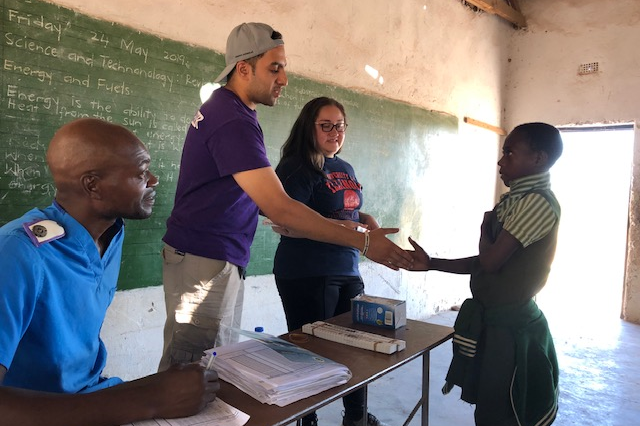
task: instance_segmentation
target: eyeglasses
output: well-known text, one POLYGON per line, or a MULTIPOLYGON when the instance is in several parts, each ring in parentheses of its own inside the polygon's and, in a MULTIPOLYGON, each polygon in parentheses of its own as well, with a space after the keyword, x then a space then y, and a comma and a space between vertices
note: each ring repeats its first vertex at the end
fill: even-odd
POLYGON ((334 124, 326 122, 321 122, 323 123, 315 123, 315 124, 320 126, 323 132, 330 132, 335 128, 337 132, 344 132, 346 129, 348 125, 347 123, 341 122, 334 124))

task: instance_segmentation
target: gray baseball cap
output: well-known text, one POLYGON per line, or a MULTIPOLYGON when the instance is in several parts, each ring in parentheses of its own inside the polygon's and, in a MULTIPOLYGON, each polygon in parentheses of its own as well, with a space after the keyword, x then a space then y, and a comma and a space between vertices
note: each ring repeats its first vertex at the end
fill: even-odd
POLYGON ((234 28, 229 35, 227 42, 225 57, 226 66, 222 72, 213 82, 217 83, 225 79, 239 61, 245 60, 257 56, 285 43, 282 39, 272 39, 273 28, 266 24, 262 23, 243 23, 234 28))

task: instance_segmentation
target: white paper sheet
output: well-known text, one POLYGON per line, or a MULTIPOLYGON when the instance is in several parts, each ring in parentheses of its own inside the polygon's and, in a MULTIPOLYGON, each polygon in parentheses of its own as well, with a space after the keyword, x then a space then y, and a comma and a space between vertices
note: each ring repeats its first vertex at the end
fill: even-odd
POLYGON ((213 402, 209 403, 201 412, 193 416, 183 418, 169 419, 155 419, 135 422, 122 426, 241 426, 247 423, 250 416, 226 403, 217 397, 213 402))

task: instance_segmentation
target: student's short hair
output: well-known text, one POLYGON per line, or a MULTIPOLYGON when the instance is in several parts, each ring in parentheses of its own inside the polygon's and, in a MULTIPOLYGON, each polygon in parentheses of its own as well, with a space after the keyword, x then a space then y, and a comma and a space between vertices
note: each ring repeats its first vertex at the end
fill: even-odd
POLYGON ((542 151, 547 154, 549 161, 549 167, 553 166, 562 153, 563 149, 563 144, 560 132, 557 128, 546 123, 537 122, 522 124, 514 128, 512 133, 518 133, 529 145, 532 150, 538 152, 542 151))

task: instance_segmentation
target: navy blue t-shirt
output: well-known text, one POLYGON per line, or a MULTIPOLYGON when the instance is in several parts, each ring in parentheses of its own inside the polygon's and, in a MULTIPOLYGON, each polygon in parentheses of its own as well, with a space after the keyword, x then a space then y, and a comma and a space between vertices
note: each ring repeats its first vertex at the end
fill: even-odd
MULTIPOLYGON (((307 206, 327 218, 359 222, 359 211, 363 203, 362 188, 351 165, 336 156, 332 158, 325 158, 324 172, 326 177, 304 168, 298 160, 284 160, 276 167, 276 172, 289 196, 307 206)), ((359 252, 356 248, 347 247, 300 238, 281 237, 274 259, 274 274, 281 278, 290 279, 309 277, 338 275, 345 276, 359 276, 358 264, 359 252)))

